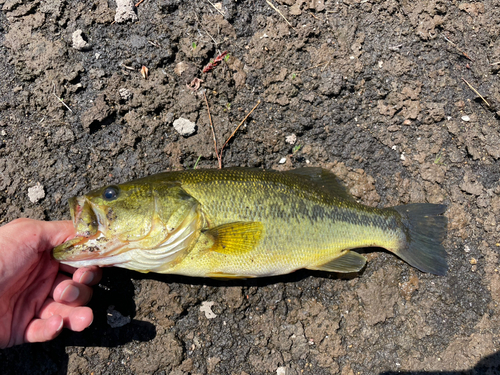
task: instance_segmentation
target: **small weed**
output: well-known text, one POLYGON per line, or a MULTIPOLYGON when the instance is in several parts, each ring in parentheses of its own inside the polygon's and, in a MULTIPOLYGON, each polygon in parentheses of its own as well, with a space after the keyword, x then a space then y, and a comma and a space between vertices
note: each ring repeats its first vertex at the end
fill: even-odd
POLYGON ((193 168, 194 169, 196 169, 199 162, 202 156, 200 154, 193 168))
POLYGON ((230 57, 230 54, 229 53, 224 56, 224 61, 227 63, 230 57))
POLYGON ((294 154, 296 154, 302 147, 302 145, 297 145, 293 147, 292 152, 294 154))
POLYGON ((296 78, 297 76, 297 74, 296 73, 292 73, 291 78, 292 80, 296 78))
POLYGON ((191 44, 193 50, 194 50, 198 47, 197 46, 196 42, 193 42, 192 45, 191 44))
POLYGON ((436 156, 435 161, 434 159, 434 164, 439 165, 443 165, 443 161, 442 160, 443 156, 441 152, 439 152, 436 156))
POLYGON ((227 103, 226 106, 226 108, 227 110, 231 110, 231 103, 227 103))

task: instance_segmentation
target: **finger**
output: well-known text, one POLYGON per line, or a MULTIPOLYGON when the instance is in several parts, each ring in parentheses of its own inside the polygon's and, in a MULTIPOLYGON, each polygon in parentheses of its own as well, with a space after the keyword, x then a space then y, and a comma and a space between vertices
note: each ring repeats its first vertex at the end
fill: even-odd
POLYGON ((63 319, 60 315, 53 315, 46 319, 35 319, 29 323, 26 329, 24 336, 24 341, 29 343, 50 341, 59 335, 62 330, 64 324, 63 319))
POLYGON ((41 251, 51 249, 56 246, 64 242, 69 239, 73 238, 75 234, 75 230, 72 221, 49 221, 47 222, 38 222, 41 228, 40 235, 40 244, 45 246, 40 246, 41 251))
POLYGON ((85 267, 77 269, 73 275, 73 280, 80 283, 91 286, 92 285, 96 285, 101 280, 102 274, 102 268, 95 266, 90 267, 85 267))
POLYGON ((60 271, 63 272, 70 274, 74 274, 74 273, 77 269, 77 268, 64 264, 61 263, 60 266, 60 271))
POLYGON ((69 306, 79 306, 87 304, 90 300, 92 296, 93 291, 89 286, 75 282, 70 279, 63 281, 57 285, 54 289, 53 293, 53 297, 55 301, 65 304, 69 306))
POLYGON ((83 331, 86 328, 93 322, 93 313, 91 309, 85 306, 73 307, 57 302, 49 298, 42 307, 40 314, 40 319, 47 319, 54 315, 60 315, 63 319, 63 323, 64 327, 77 332, 83 331))
POLYGON ((57 287, 63 282, 68 280, 71 281, 71 278, 68 276, 64 274, 60 273, 58 273, 55 280, 54 280, 51 291, 49 295, 50 296, 53 298, 55 292, 57 287))

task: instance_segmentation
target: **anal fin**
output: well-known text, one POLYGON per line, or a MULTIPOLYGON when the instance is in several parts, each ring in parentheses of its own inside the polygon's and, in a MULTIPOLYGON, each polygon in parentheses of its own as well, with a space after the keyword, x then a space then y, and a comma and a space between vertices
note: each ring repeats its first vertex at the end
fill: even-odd
POLYGON ((359 272, 366 264, 366 258, 360 254, 352 251, 347 251, 346 253, 335 259, 327 263, 321 265, 315 266, 307 267, 308 269, 324 271, 330 272, 347 273, 359 272))

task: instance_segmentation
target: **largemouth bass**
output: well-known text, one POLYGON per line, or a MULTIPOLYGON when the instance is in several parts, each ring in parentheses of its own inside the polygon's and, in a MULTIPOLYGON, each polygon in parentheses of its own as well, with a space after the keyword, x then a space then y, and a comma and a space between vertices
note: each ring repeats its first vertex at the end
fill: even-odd
POLYGON ((202 277, 241 278, 269 276, 289 273, 301 268, 344 273, 358 272, 365 266, 366 258, 352 249, 381 246, 419 270, 439 275, 446 274, 446 252, 441 243, 446 233, 447 218, 442 216, 447 206, 436 204, 412 204, 387 208, 374 208, 357 203, 333 174, 321 168, 303 168, 284 172, 242 169, 196 170, 163 173, 117 185, 107 186, 69 200, 72 218, 77 232, 76 237, 55 248, 53 252, 55 259, 75 267, 95 265, 102 266, 116 266, 143 272, 168 273, 202 277))

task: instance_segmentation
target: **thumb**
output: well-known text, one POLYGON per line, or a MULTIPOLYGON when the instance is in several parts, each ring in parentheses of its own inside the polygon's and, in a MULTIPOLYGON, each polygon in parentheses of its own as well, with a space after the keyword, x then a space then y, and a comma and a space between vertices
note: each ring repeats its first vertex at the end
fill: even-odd
POLYGON ((21 248, 33 249, 36 252, 42 252, 51 249, 56 246, 71 238, 75 235, 75 230, 71 221, 41 221, 25 218, 21 218, 13 221, 5 225, 0 228, 0 238, 5 244, 14 249, 21 248))
POLYGON ((75 230, 72 221, 41 221, 37 223, 40 227, 40 236, 39 240, 40 248, 39 246, 40 251, 51 249, 75 236, 75 230))

